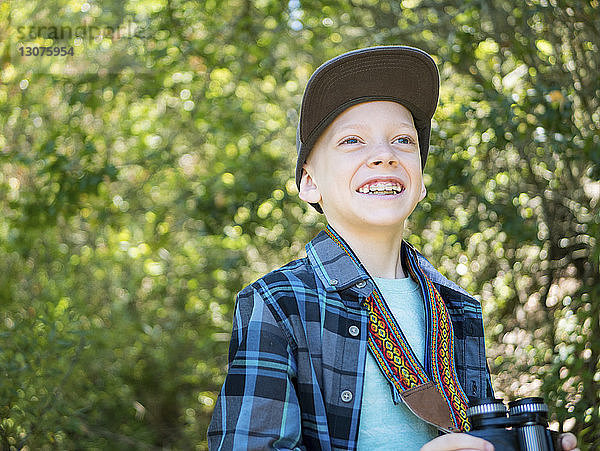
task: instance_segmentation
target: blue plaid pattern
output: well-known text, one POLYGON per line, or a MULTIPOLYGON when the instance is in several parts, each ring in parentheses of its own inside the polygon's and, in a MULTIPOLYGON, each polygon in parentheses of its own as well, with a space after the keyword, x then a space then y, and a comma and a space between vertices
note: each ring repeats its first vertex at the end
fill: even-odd
MULTIPOLYGON (((246 450, 257 449, 298 450, 355 450, 357 441, 367 345, 368 317, 361 303, 375 288, 373 280, 322 230, 306 247, 307 257, 293 261, 255 281, 238 293, 229 352, 229 371, 215 407, 208 432, 210 450, 246 450)), ((457 285, 444 277, 417 251, 420 266, 433 282, 443 298, 450 314, 455 335, 455 363, 460 383, 469 398, 492 396, 492 389, 486 363, 481 309, 478 301, 457 285)))

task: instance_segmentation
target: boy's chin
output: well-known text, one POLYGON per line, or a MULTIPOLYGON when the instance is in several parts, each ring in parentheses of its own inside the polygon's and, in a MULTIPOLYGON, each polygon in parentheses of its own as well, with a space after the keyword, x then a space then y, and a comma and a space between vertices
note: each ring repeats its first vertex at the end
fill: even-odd
POLYGON ((382 229, 391 228, 395 228, 403 226, 407 218, 403 216, 391 215, 380 215, 370 214, 363 218, 362 224, 369 227, 373 229, 381 228, 382 229))
POLYGON ((413 204, 406 199, 405 201, 388 203, 374 202, 365 203, 360 201, 348 202, 346 208, 340 208, 340 205, 322 205, 324 214, 327 222, 333 225, 337 223, 339 227, 356 229, 358 227, 368 227, 374 230, 379 228, 384 229, 392 229, 404 226, 406 220, 415 208, 417 203, 413 204))
POLYGON ((328 218, 327 212, 324 213, 329 223, 339 223, 347 228, 353 229, 360 228, 371 231, 396 229, 400 227, 403 227, 408 216, 403 215, 396 212, 382 212, 372 211, 366 212, 362 211, 354 215, 346 215, 342 218, 335 218, 338 220, 333 220, 333 218, 328 218))
POLYGON ((363 218, 365 222, 382 225, 387 225, 389 226, 398 224, 399 223, 402 225, 415 208, 409 209, 407 204, 397 204, 393 206, 373 205, 369 205, 368 208, 363 208, 359 209, 359 215, 363 218))

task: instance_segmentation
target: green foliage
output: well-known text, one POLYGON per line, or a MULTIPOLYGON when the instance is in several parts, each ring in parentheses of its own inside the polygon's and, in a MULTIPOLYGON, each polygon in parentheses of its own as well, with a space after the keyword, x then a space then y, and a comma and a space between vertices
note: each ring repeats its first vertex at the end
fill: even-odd
POLYGON ((0 439, 2 448, 205 449, 207 424, 226 369, 234 294, 245 284, 302 253, 304 244, 314 236, 325 220, 298 199, 293 177, 295 127, 302 90, 312 71, 326 59, 359 46, 402 43, 423 48, 436 57, 442 76, 441 104, 436 114, 426 178, 429 193, 410 219, 411 239, 446 275, 480 296, 484 308, 490 361, 497 394, 508 397, 545 394, 556 422, 578 434, 581 450, 600 447, 600 367, 599 287, 600 113, 598 88, 600 7, 597 1, 482 1, 406 0, 399 2, 361 0, 320 2, 141 0, 76 3, 56 1, 0 4, 0 339, 0 439), (81 26, 88 31, 123 27, 120 37, 48 40, 37 27, 81 26), (20 57, 17 45, 74 46, 74 57, 20 57), (19 26, 38 34, 22 36, 19 26))

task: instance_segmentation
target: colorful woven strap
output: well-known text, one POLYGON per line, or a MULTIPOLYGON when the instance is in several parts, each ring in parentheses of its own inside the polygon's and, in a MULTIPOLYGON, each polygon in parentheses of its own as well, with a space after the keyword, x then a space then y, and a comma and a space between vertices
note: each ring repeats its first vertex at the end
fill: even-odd
MULTIPOLYGON (((408 244, 403 244, 402 259, 412 278, 420 284, 422 290, 427 320, 425 368, 420 363, 398 325, 376 285, 373 292, 364 302, 369 318, 368 345, 382 372, 398 394, 427 382, 433 381, 449 408, 454 426, 462 431, 468 431, 470 427, 466 413, 468 400, 458 380, 454 363, 454 334, 449 314, 442 298, 432 282, 424 273, 419 265, 415 251, 408 244)), ((350 249, 331 228, 327 226, 326 231, 333 240, 351 257, 354 262, 366 271, 350 249)))

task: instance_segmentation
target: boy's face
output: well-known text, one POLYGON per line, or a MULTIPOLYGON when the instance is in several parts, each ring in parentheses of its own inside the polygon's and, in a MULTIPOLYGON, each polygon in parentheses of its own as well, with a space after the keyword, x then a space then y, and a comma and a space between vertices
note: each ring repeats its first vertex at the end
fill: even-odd
POLYGON ((350 107, 337 117, 322 134, 313 148, 305 165, 300 185, 300 198, 311 203, 320 203, 328 222, 334 227, 338 226, 342 230, 349 230, 356 227, 383 228, 400 227, 426 193, 422 175, 418 137, 410 111, 399 103, 388 101, 370 101, 350 107))

